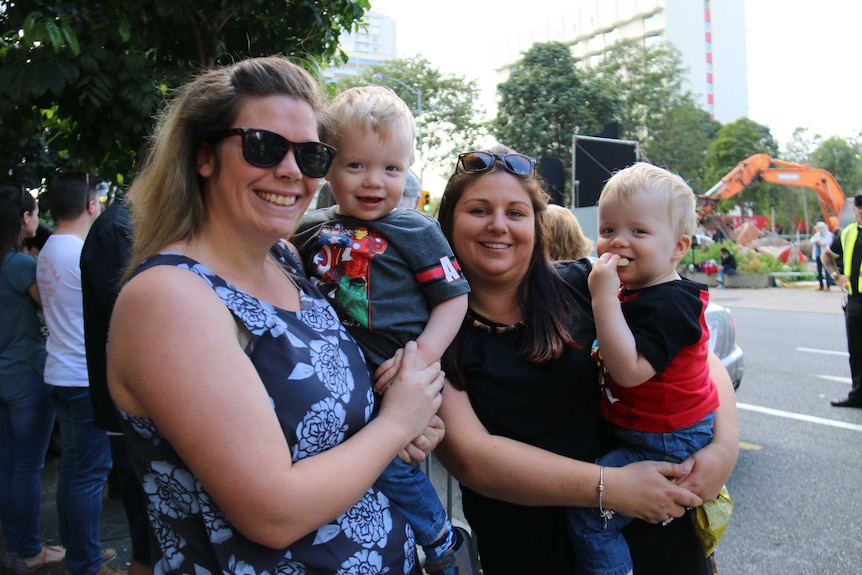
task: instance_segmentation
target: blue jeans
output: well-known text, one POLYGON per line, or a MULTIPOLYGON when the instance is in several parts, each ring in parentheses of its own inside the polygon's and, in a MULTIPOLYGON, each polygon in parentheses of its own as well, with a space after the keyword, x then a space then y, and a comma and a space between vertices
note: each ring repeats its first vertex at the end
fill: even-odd
POLYGON ((42 542, 39 526, 41 503, 41 485, 40 476, 54 420, 54 414, 47 396, 41 373, 34 372, 23 389, 15 396, 8 398, 0 398, 0 522, 7 552, 16 552, 20 558, 28 558, 37 555, 41 550, 42 542))
POLYGON ((821 248, 817 247, 815 251, 814 257, 816 264, 818 284, 820 288, 833 286, 835 284, 830 275, 825 269, 821 260, 821 248))
MULTIPOLYGON (((635 520, 616 513, 605 525, 598 510, 591 508, 570 508, 567 512, 569 531, 572 538, 579 574, 624 575, 634 568, 627 544, 621 530, 635 520)), ((710 442, 713 436, 714 414, 710 414, 699 422, 676 431, 664 433, 646 433, 629 430, 613 426, 613 433, 624 445, 599 458, 595 463, 611 467, 622 467, 629 463, 645 460, 680 462, 710 442)))
POLYGON ((719 269, 718 274, 718 280, 719 284, 723 286, 725 282, 725 275, 735 275, 736 273, 736 269, 728 270, 725 273, 725 270, 721 269, 719 269))
POLYGON ((418 468, 405 463, 396 457, 385 469, 374 485, 393 501, 404 514, 415 533, 417 542, 421 545, 429 545, 435 541, 446 524, 446 512, 429 478, 418 468))
POLYGON ((74 575, 92 575, 102 566, 101 547, 98 534, 102 503, 102 489, 112 465, 108 436, 104 430, 94 427, 89 387, 64 387, 48 385, 48 395, 52 402, 60 425, 61 443, 61 464, 57 487, 57 508, 60 538, 67 550, 66 559, 66 569, 74 575))

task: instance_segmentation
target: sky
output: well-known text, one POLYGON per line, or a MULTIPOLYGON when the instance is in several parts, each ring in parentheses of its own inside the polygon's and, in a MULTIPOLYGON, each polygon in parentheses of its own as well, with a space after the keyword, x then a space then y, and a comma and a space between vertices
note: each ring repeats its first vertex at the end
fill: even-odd
MULTIPOLYGON (((862 23, 862 3, 855 0, 745 0, 749 119, 768 126, 783 150, 796 127, 807 128, 811 134, 849 138, 862 132, 862 67, 859 56, 862 52, 859 30, 862 23)), ((478 0, 371 0, 372 9, 390 16, 398 25, 398 57, 406 57, 421 54, 442 72, 477 80, 483 91, 482 101, 487 109, 493 104, 496 79, 493 68, 501 63, 493 54, 504 49, 501 43, 534 25, 549 20, 544 15, 567 4, 560 0, 498 1, 478 0)))

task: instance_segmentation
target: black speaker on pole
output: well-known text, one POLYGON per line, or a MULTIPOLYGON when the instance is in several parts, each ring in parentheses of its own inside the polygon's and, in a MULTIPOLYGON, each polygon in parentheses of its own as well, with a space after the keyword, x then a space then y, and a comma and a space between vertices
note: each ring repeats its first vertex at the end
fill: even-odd
MULTIPOLYGON (((574 136, 574 155, 573 159, 575 179, 578 183, 578 188, 573 207, 588 207, 596 205, 604 185, 614 172, 629 166, 638 161, 638 146, 636 142, 628 140, 623 140, 601 136, 574 136)), ((613 124, 606 124, 603 133, 618 133, 618 124, 614 130, 613 124)))
POLYGON ((558 158, 545 156, 539 156, 539 169, 541 176, 543 187, 550 197, 549 203, 561 205, 564 205, 564 192, 566 177, 564 165, 562 160, 558 158))

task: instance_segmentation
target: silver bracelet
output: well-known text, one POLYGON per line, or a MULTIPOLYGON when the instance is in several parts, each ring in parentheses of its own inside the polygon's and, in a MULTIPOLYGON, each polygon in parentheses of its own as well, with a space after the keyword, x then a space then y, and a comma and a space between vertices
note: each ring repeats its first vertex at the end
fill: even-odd
POLYGON ((612 510, 603 508, 604 477, 604 466, 600 466, 600 478, 598 486, 598 493, 600 517, 603 519, 603 528, 607 529, 607 523, 616 513, 612 510))

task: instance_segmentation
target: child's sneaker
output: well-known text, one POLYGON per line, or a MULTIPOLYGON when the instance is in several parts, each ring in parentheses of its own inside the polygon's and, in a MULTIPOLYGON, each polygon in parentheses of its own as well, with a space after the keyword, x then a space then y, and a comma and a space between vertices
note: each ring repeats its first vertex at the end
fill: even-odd
POLYGON ((446 553, 436 560, 432 561, 426 562, 423 568, 427 575, 475 575, 477 571, 475 562, 471 536, 465 529, 455 526, 454 529, 457 537, 457 541, 446 553))

